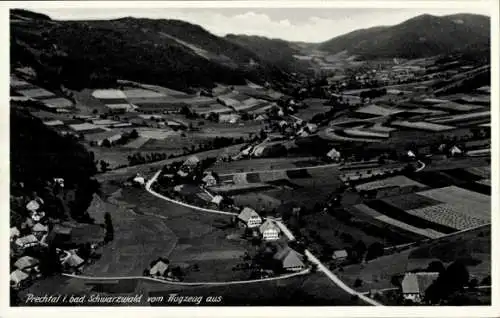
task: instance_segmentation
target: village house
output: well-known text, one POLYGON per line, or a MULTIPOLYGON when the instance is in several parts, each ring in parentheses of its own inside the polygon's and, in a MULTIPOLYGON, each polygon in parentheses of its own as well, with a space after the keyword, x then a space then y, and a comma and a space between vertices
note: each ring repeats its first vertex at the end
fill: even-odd
POLYGON ((26 205, 26 209, 33 212, 37 211, 40 207, 40 204, 43 204, 43 200, 39 198, 37 199, 32 200, 26 205))
POLYGON ((29 279, 29 275, 18 269, 17 269, 11 273, 10 276, 10 283, 13 288, 18 289, 22 288, 24 285, 29 279))
POLYGON ((402 290, 403 298, 411 301, 417 303, 421 302, 424 296, 427 289, 438 277, 440 273, 434 272, 421 272, 417 273, 406 273, 402 281, 402 290))
POLYGON ((85 262, 81 257, 77 255, 74 251, 70 251, 68 256, 63 259, 61 263, 62 267, 63 266, 64 270, 72 273, 77 272, 81 269, 85 262))
POLYGON ((460 148, 455 145, 449 150, 450 156, 452 156, 453 157, 462 155, 463 153, 463 152, 460 148))
POLYGON ((33 211, 31 215, 31 219, 35 222, 38 222, 42 220, 45 216, 45 212, 41 211, 33 211))
POLYGON ((346 250, 337 250, 333 252, 332 258, 336 263, 340 263, 346 260, 348 256, 348 254, 346 250))
POLYGON ((340 160, 341 156, 340 152, 339 152, 334 148, 332 148, 326 155, 329 159, 335 162, 338 162, 340 160))
POLYGON ((14 263, 15 267, 20 270, 28 274, 33 273, 35 274, 39 272, 39 260, 33 257, 29 256, 24 256, 20 258, 14 263))
POLYGON ((256 211, 248 207, 245 207, 237 217, 241 224, 249 228, 254 228, 260 226, 262 222, 262 218, 260 217, 256 211))
POLYGON ((11 227, 10 230, 10 240, 11 242, 18 238, 20 236, 20 232, 17 227, 11 227))
POLYGON ((303 256, 294 250, 287 246, 278 251, 273 257, 274 260, 279 261, 284 271, 301 271, 306 267, 303 261, 303 256))
POLYGON ((141 185, 141 186, 145 184, 145 182, 146 182, 144 177, 143 177, 139 174, 137 174, 132 181, 136 184, 141 185))
POLYGON ((213 174, 211 173, 205 173, 207 174, 203 177, 202 181, 205 185, 207 187, 215 186, 217 184, 217 180, 213 174))
POLYGON ((215 207, 219 207, 221 204, 223 200, 223 197, 220 195, 215 195, 211 200, 211 205, 212 203, 215 207))
POLYGON ((15 241, 16 246, 17 246, 22 249, 24 249, 30 247, 35 246, 39 244, 39 242, 35 235, 32 234, 17 238, 15 241))
POLYGON ((32 233, 38 238, 40 239, 44 235, 47 233, 48 233, 48 226, 40 223, 36 223, 33 227, 32 229, 32 233))
POLYGON ((153 277, 165 277, 165 275, 167 272, 169 268, 169 264, 168 261, 160 260, 159 260, 150 268, 149 273, 149 275, 153 277))
POLYGON ((183 167, 185 167, 193 169, 199 164, 200 160, 197 156, 191 156, 183 163, 183 167))
POLYGON ((264 240, 269 241, 271 241, 279 239, 280 232, 280 228, 276 225, 274 221, 267 219, 259 228, 259 230, 264 240))

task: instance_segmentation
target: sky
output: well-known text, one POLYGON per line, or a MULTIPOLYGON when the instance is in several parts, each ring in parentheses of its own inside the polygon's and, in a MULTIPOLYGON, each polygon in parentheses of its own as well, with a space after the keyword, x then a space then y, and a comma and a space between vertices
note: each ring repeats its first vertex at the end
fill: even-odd
POLYGON ((127 17, 137 17, 157 19, 179 19, 200 25, 216 35, 223 36, 229 33, 265 36, 271 38, 278 38, 290 41, 313 42, 321 42, 357 29, 383 25, 394 25, 421 14, 445 15, 457 13, 472 13, 490 15, 487 8, 476 6, 465 9, 442 9, 438 8, 416 9, 404 8, 400 9, 346 8, 188 8, 47 8, 41 8, 31 7, 30 10, 46 14, 57 20, 75 20, 108 19, 127 17))

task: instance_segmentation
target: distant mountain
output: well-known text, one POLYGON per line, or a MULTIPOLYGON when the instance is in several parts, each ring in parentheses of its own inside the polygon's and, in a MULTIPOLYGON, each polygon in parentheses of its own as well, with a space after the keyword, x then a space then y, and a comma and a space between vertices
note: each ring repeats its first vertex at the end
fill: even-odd
POLYGON ((56 21, 42 15, 24 10, 11 10, 11 66, 32 66, 41 78, 49 82, 61 82, 68 86, 83 87, 107 85, 119 78, 166 86, 183 90, 193 87, 212 87, 214 83, 243 84, 247 80, 258 83, 286 81, 288 75, 281 69, 262 59, 252 51, 224 38, 213 35, 200 26, 177 20, 161 20, 126 18, 101 21, 56 21))
POLYGON ((334 54, 346 50, 352 55, 357 55, 364 59, 399 57, 408 58, 415 58, 459 52, 478 52, 482 54, 489 54, 490 38, 490 20, 488 16, 468 14, 458 14, 440 17, 426 14, 415 17, 395 26, 382 26, 358 30, 334 38, 320 44, 317 48, 334 54))
POLYGON ((289 42, 281 39, 271 39, 266 37, 258 36, 228 34, 225 38, 232 42, 237 44, 255 53, 262 59, 268 62, 276 65, 291 72, 304 72, 309 67, 308 63, 301 63, 293 56, 300 54, 303 47, 309 44, 289 42))

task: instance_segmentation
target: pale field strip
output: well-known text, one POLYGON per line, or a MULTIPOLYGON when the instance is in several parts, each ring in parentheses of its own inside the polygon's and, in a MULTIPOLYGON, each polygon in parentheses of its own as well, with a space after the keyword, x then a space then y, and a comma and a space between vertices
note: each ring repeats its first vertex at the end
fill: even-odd
POLYGON ((415 108, 408 111, 411 113, 418 113, 436 115, 447 115, 448 113, 444 111, 440 110, 436 110, 423 108, 415 108))
POLYGON ((435 231, 431 229, 424 229, 416 227, 410 225, 395 219, 389 217, 385 215, 384 215, 379 216, 374 218, 385 223, 398 227, 407 231, 411 232, 433 239, 441 237, 443 237, 445 234, 435 231))
POLYGON ((100 99, 126 99, 126 97, 123 91, 115 89, 97 89, 99 90, 95 90, 92 94, 93 97, 100 99))
POLYGON ((139 149, 140 148, 151 139, 144 137, 141 136, 137 138, 126 144, 124 147, 129 148, 139 149))
POLYGON ((24 89, 18 90, 19 93, 25 96, 32 98, 38 98, 55 96, 56 95, 51 92, 41 88, 33 88, 31 89, 24 89))
POLYGON ((153 91, 142 89, 128 89, 123 91, 123 92, 127 98, 149 98, 164 97, 167 95, 153 91))
POLYGON ((127 109, 125 110, 133 109, 133 106, 130 104, 123 103, 119 104, 105 104, 106 107, 113 110, 120 109, 127 109))
POLYGON ((411 128, 424 130, 433 131, 443 131, 448 130, 455 129, 455 127, 446 125, 437 124, 429 122, 423 121, 414 121, 416 122, 404 121, 397 120, 392 122, 391 121, 391 125, 398 127, 411 128))
POLYGON ((325 132, 325 136, 330 139, 332 140, 339 141, 351 141, 370 142, 378 143, 384 140, 380 138, 374 139, 364 138, 348 137, 337 135, 334 130, 329 130, 325 132))
POLYGON ((179 135, 179 133, 172 131, 149 130, 148 130, 142 130, 142 129, 137 131, 140 137, 151 139, 163 140, 169 137, 179 135))
POLYGON ((10 86, 14 87, 14 88, 26 86, 32 85, 31 84, 23 80, 18 79, 13 77, 11 77, 10 80, 10 86))
POLYGON ((394 186, 402 187, 407 186, 416 186, 421 188, 425 188, 427 186, 404 176, 395 176, 385 179, 361 184, 355 187, 358 191, 376 190, 376 189, 394 186))
POLYGON ((404 112, 404 110, 387 108, 372 104, 361 108, 355 111, 359 113, 360 113, 376 115, 382 116, 386 116, 399 113, 404 112))
POLYGON ((363 130, 363 128, 346 128, 348 129, 344 129, 344 133, 357 137, 362 137, 383 138, 388 138, 390 137, 389 133, 372 131, 368 130, 363 130))
POLYGON ((491 179, 482 179, 478 181, 476 181, 476 183, 488 186, 491 186, 491 179))
POLYGON ((491 153, 491 149, 489 148, 485 149, 483 149, 468 151, 466 153, 467 156, 472 156, 470 157, 477 156, 482 156, 489 155, 491 153))
POLYGON ((476 167, 466 168, 465 170, 468 172, 481 177, 488 179, 491 177, 491 167, 489 166, 485 166, 481 167, 476 167))
POLYGON ((406 213, 410 214, 435 223, 459 230, 463 230, 490 223, 491 221, 470 216, 470 214, 474 214, 475 209, 462 208, 462 212, 458 210, 462 207, 460 205, 444 203, 439 205, 429 206, 424 208, 411 210, 407 210, 406 213), (462 213, 463 210, 466 213, 462 213))
POLYGON ((490 196, 468 190, 454 186, 450 186, 448 187, 435 189, 419 192, 419 195, 428 197, 435 200, 461 207, 461 211, 468 211, 473 212, 473 216, 490 221, 490 216, 491 200, 490 196))
POLYGON ((100 128, 99 126, 89 123, 84 123, 80 124, 73 124, 69 125, 70 128, 76 131, 80 131, 91 130, 100 128))
POLYGON ((58 108, 66 108, 71 107, 74 105, 73 104, 70 100, 60 97, 56 98, 46 99, 45 98, 42 102, 47 105, 50 106, 58 108))
POLYGON ((60 120, 49 120, 51 121, 47 121, 43 122, 44 125, 49 126, 60 126, 64 125, 64 122, 60 120))
POLYGON ((487 111, 477 112, 467 114, 453 115, 449 116, 430 119, 433 123, 444 123, 444 124, 448 123, 452 123, 456 121, 477 119, 487 117, 489 118, 491 113, 488 109, 487 111))
POLYGON ((446 103, 438 104, 431 106, 434 108, 438 108, 447 110, 451 110, 463 112, 468 112, 481 109, 484 109, 484 107, 476 105, 466 104, 461 104, 454 102, 450 102, 446 103))

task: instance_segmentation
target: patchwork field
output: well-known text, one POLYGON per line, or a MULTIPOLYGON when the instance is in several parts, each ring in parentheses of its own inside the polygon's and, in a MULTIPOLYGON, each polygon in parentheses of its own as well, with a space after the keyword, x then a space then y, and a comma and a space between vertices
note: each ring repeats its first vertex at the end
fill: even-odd
POLYGON ((263 206, 275 207, 277 202, 292 202, 309 208, 313 207, 315 203, 324 201, 333 192, 337 189, 343 186, 343 182, 338 178, 340 174, 339 168, 332 166, 324 167, 321 166, 313 168, 292 168, 285 170, 277 170, 273 171, 238 173, 228 176, 222 176, 222 182, 234 185, 227 186, 234 194, 238 194, 238 200, 245 202, 255 208, 260 208, 263 206))
MULTIPOLYGON (((149 263, 159 257, 164 257, 183 268, 188 268, 196 263, 201 270, 196 272, 188 271, 184 281, 222 281, 247 279, 249 274, 242 271, 233 271, 232 267, 241 262, 240 258, 250 246, 246 241, 236 241, 225 239, 229 235, 238 230, 230 226, 230 218, 226 216, 202 213, 169 203, 153 196, 143 189, 129 188, 123 188, 112 193, 109 199, 109 203, 100 204, 100 208, 111 213, 115 231, 115 238, 110 244, 105 246, 102 252, 102 258, 85 270, 85 274, 100 276, 107 276, 142 275, 143 270, 148 267, 149 263)), ((96 211, 91 213, 96 216, 96 211)))
MULTIPOLYGON (((408 224, 410 229, 414 227, 425 229, 430 229, 442 233, 450 233, 454 231, 467 229, 487 224, 491 222, 490 213, 491 200, 489 196, 455 186, 449 186, 441 188, 434 189, 413 193, 388 197, 378 200, 370 201, 366 203, 370 208, 378 213, 385 215, 384 220, 395 223, 385 217, 408 224)), ((380 219, 378 215, 372 215, 372 216, 380 219)))
POLYGON ((360 291, 368 291, 372 289, 378 289, 396 287, 390 283, 392 276, 404 274, 405 272, 418 269, 425 269, 431 261, 440 260, 445 266, 457 260, 462 260, 466 263, 469 272, 471 276, 476 278, 480 281, 491 273, 491 229, 488 225, 481 228, 448 237, 439 238, 410 249, 395 254, 384 256, 361 265, 352 265, 344 267, 342 271, 336 271, 336 274, 349 285, 353 287, 356 279, 361 279, 363 283, 361 287, 355 288, 360 291))

